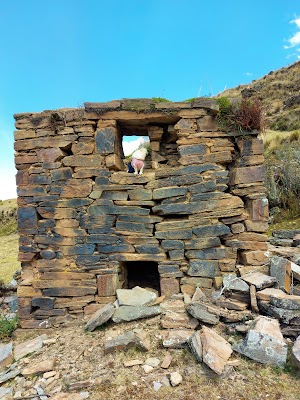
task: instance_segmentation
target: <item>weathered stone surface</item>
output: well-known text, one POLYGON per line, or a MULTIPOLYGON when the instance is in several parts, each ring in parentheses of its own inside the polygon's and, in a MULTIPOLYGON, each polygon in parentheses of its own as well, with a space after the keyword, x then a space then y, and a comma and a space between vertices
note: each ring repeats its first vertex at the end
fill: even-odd
POLYGON ((104 354, 107 354, 122 350, 127 350, 130 348, 135 347, 139 348, 137 349, 144 352, 149 350, 148 349, 148 344, 144 343, 139 335, 132 331, 129 331, 122 335, 120 335, 112 339, 107 341, 104 345, 104 354))
POLYGON ((188 346, 192 353, 195 357, 198 362, 200 363, 203 361, 202 354, 202 345, 201 340, 200 331, 196 331, 191 335, 187 341, 188 346))
POLYGON ((293 345, 292 350, 292 358, 294 362, 298 368, 299 370, 300 368, 300 337, 299 335, 293 345))
POLYGON ((228 342, 213 330, 204 326, 203 326, 200 334, 202 346, 203 355, 203 362, 216 373, 221 376, 225 368, 227 362, 232 352, 232 348, 228 342))
POLYGON ((115 309, 114 305, 111 303, 109 303, 95 312, 86 324, 85 326, 85 330, 88 331, 92 331, 94 330, 105 323, 111 318, 114 313, 115 309))
POLYGON ((279 257, 275 255, 270 258, 270 274, 271 276, 276 278, 278 282, 279 288, 283 290, 287 293, 291 293, 291 281, 292 283, 291 274, 291 262, 283 257, 279 257))
POLYGON ((47 339, 49 337, 45 334, 44 334, 35 338, 19 344, 14 347, 14 359, 17 360, 26 356, 42 348, 43 346, 43 341, 47 339))
POLYGON ((103 156, 98 154, 95 154, 91 155, 74 155, 65 157, 62 159, 62 163, 66 166, 75 167, 81 167, 98 168, 103 165, 103 156))
POLYGON ((170 373, 170 382, 173 387, 176 386, 177 386, 181 383, 183 378, 182 377, 177 371, 170 373))
POLYGON ((161 364, 161 368, 166 369, 168 369, 171 364, 171 363, 173 359, 170 353, 167 353, 164 358, 161 364))
POLYGON ((168 331, 162 331, 161 336, 162 334, 163 343, 163 347, 170 348, 182 348, 186 347, 186 345, 193 332, 192 330, 180 330, 172 329, 168 331))
POLYGON ((174 294, 179 293, 179 283, 178 279, 174 278, 166 277, 161 277, 160 279, 160 283, 161 295, 163 295, 167 298, 173 295, 174 294))
POLYGON ((267 288, 265 287, 270 287, 275 286, 273 285, 277 283, 277 278, 271 277, 267 275, 263 274, 259 272, 251 272, 253 273, 246 274, 242 276, 242 280, 243 280, 249 284, 255 286, 257 290, 261 290, 267 288))
POLYGON ((118 301, 120 306, 144 306, 149 304, 153 302, 158 297, 155 293, 145 289, 138 286, 137 286, 132 289, 117 289, 116 292, 118 301))
POLYGON ((44 373, 49 371, 53 371, 56 360, 55 358, 53 359, 47 359, 45 360, 29 366, 29 367, 23 369, 21 372, 23 376, 29 376, 31 375, 44 373))
POLYGON ((253 166, 249 167, 245 167, 234 169, 231 172, 230 176, 231 184, 233 185, 257 182, 263 182, 265 177, 265 167, 263 166, 253 166))
POLYGON ((300 310, 300 296, 294 295, 284 295, 278 294, 280 295, 274 294, 270 294, 269 302, 276 307, 285 309, 290 310, 300 310))
POLYGON ((245 339, 234 346, 234 350, 239 352, 248 357, 260 363, 276 365, 282 367, 285 365, 287 356, 287 346, 281 333, 278 321, 267 317, 259 316, 254 322, 254 326, 249 331, 245 339))
POLYGON ((278 297, 280 296, 284 297, 286 294, 282 290, 274 288, 267 288, 256 292, 256 297, 260 300, 265 301, 269 301, 271 295, 274 296, 278 297))
POLYGON ((64 198, 83 198, 88 197, 92 190, 92 181, 87 179, 70 179, 63 187, 61 193, 61 197, 64 198))
POLYGON ((190 316, 187 312, 178 312, 168 311, 162 316, 161 321, 161 326, 165 329, 175 329, 179 330, 186 329, 195 329, 199 324, 199 322, 195 319, 190 316))
POLYGON ((218 274, 218 265, 219 265, 218 261, 210 260, 191 260, 189 264, 189 269, 186 271, 189 276, 213 278, 218 274))
POLYGON ((117 275, 115 274, 107 274, 105 275, 98 275, 97 278, 97 283, 98 295, 101 296, 112 296, 116 294, 117 284, 117 275))
POLYGON ((203 237, 207 237, 222 236, 230 233, 230 228, 227 226, 223 224, 219 223, 220 224, 211 225, 197 226, 199 227, 193 229, 193 233, 197 236, 202 238, 203 237))
POLYGON ((162 188, 154 189, 153 192, 153 199, 156 200, 163 199, 171 197, 182 196, 186 194, 187 192, 187 188, 185 187, 181 187, 176 186, 172 187, 162 188))
POLYGON ((13 346, 12 342, 10 342, 6 344, 1 344, 0 349, 0 371, 4 370, 5 368, 10 366, 13 360, 13 354, 12 350, 13 346))
POLYGON ((249 293, 249 285, 240 278, 239 279, 236 275, 230 274, 223 276, 223 284, 227 291, 228 290, 235 291, 245 293, 249 293))
POLYGON ((37 228, 37 217, 36 208, 31 206, 27 206, 26 208, 20 207, 18 209, 18 225, 19 229, 26 228, 26 229, 37 228))
POLYGON ((243 265, 247 265, 256 266, 267 264, 269 259, 265 253, 266 252, 260 251, 243 251, 241 252, 240 253, 240 258, 243 265))
POLYGON ((195 318, 200 321, 208 324, 213 325, 217 324, 219 321, 219 317, 216 315, 208 311, 207 307, 202 303, 195 302, 187 306, 187 311, 195 318))
POLYGON ((152 317, 161 314, 162 310, 161 310, 160 306, 122 306, 117 309, 116 309, 112 318, 112 320, 116 323, 137 320, 139 319, 152 317))
POLYGON ((206 288, 211 288, 213 282, 211 278, 195 277, 185 277, 181 278, 181 284, 187 284, 195 287, 206 288))

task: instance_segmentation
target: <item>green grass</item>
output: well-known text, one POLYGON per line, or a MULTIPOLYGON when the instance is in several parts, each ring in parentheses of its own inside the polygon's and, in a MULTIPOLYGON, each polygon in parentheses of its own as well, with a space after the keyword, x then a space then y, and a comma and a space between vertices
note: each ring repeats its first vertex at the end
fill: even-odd
POLYGON ((12 199, 8 200, 3 200, 5 201, 0 200, 0 237, 3 236, 9 235, 17 231, 17 200, 15 199, 12 199))
POLYGON ((9 283, 12 278, 14 273, 21 267, 18 258, 18 235, 16 233, 6 236, 1 236, 0 239, 0 278, 5 284, 9 283))
POLYGON ((2 340, 8 338, 12 336, 12 334, 17 327, 18 325, 18 318, 17 316, 11 319, 8 319, 8 318, 4 316, 0 316, 0 340, 2 340))

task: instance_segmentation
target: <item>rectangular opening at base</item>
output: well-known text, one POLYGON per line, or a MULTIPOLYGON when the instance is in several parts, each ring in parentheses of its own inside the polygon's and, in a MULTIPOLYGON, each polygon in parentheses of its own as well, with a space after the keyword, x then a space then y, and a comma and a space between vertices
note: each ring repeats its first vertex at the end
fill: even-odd
POLYGON ((158 265, 156 262, 146 261, 131 261, 129 262, 123 262, 121 266, 121 274, 120 279, 122 282, 122 287, 130 289, 136 286, 139 286, 145 288, 149 288, 157 290, 160 295, 160 276, 158 270, 158 265))

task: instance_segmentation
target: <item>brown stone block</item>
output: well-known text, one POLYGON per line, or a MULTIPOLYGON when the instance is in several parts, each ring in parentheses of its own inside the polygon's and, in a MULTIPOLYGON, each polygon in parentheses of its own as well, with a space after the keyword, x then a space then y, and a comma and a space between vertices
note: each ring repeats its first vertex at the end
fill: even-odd
POLYGON ((262 155, 264 151, 264 145, 262 140, 257 138, 254 138, 250 139, 239 139, 237 142, 238 147, 240 151, 241 156, 243 156, 262 155))
POLYGON ((91 279, 70 280, 52 279, 49 280, 43 279, 39 280, 34 280, 31 285, 35 288, 43 289, 54 288, 59 288, 78 287, 82 287, 82 286, 86 288, 90 287, 91 288, 96 287, 95 280, 91 279))
POLYGON ((198 118, 203 117, 207 115, 207 111, 203 109, 188 109, 180 111, 176 114, 182 118, 198 118))
POLYGON ((14 137, 15 141, 20 140, 35 138, 36 137, 36 133, 35 130, 30 130, 30 129, 28 130, 18 130, 14 131, 14 137))
POLYGON ((41 207, 37 207, 37 211, 43 218, 52 219, 50 218, 59 219, 69 219, 76 218, 76 212, 74 209, 68 208, 57 208, 41 207))
POLYGON ((247 265, 259 266, 260 265, 267 264, 269 260, 264 251, 244 251, 240 253, 240 259, 242 264, 247 265))
POLYGON ((18 297, 41 297, 42 295, 42 291, 38 288, 34 288, 30 286, 18 286, 17 293, 18 297))
POLYGON ((232 224, 230 228, 232 233, 234 234, 241 233, 245 231, 245 227, 243 223, 234 223, 236 224, 232 224))
POLYGON ((160 287, 161 295, 166 297, 166 298, 170 297, 174 294, 179 293, 180 289, 179 283, 178 279, 174 278, 165 278, 161 277, 160 280, 160 287))
POLYGON ((246 208, 252 221, 267 221, 268 219, 269 213, 268 202, 267 198, 263 197, 265 198, 260 198, 246 201, 246 208))
POLYGON ((69 266, 70 262, 69 260, 63 259, 53 259, 49 260, 43 259, 38 259, 34 264, 34 265, 38 270, 40 272, 44 272, 56 270, 54 271, 64 271, 69 266))
POLYGON ((245 220, 246 230, 252 232, 250 231, 259 232, 266 232, 268 229, 268 222, 266 221, 257 221, 245 220))
MULTIPOLYGON (((39 138, 23 140, 15 142, 15 143, 14 147, 16 151, 29 150, 31 150, 39 148, 47 148, 53 146, 54 141, 52 137, 48 137, 44 138, 39 138)), ((65 136, 59 136, 61 137, 56 136, 55 139, 55 146, 59 148, 63 148, 66 147, 76 140, 78 136, 76 135, 69 135, 65 136)))
POLYGON ((28 185, 29 183, 29 174, 27 169, 25 170, 21 170, 17 171, 16 178, 16 183, 18 186, 21 185, 28 185))
POLYGON ((111 154, 105 157, 105 163, 107 168, 111 170, 118 171, 123 171, 125 170, 125 166, 123 161, 122 161, 121 157, 116 154, 111 154))
POLYGON ((238 159, 237 165, 239 165, 241 167, 251 166, 256 165, 260 165, 264 163, 264 156, 262 155, 254 155, 252 156, 243 156, 239 161, 238 159))
POLYGON ((43 294, 44 296, 55 297, 73 297, 90 295, 94 295, 96 291, 96 287, 82 287, 84 286, 78 287, 70 287, 64 286, 66 287, 54 287, 43 289, 43 294))
POLYGON ((181 281, 181 285, 185 285, 187 284, 195 287, 206 288, 211 288, 212 286, 213 281, 211 278, 195 277, 182 277, 180 283, 181 281))
POLYGON ((86 280, 91 280, 91 284, 93 279, 95 278, 94 274, 90 273, 82 272, 76 272, 71 271, 73 272, 45 272, 41 275, 41 279, 50 280, 79 280, 77 281, 86 280))
POLYGON ((62 227, 62 228, 57 227, 53 229, 54 232, 60 235, 67 237, 73 237, 86 236, 86 232, 84 229, 76 228, 66 228, 62 227))
POLYGON ((59 228, 75 228, 79 227, 79 221, 78 221, 74 219, 63 219, 65 220, 60 220, 56 221, 56 227, 59 228))
POLYGON ((85 102, 84 105, 85 109, 106 109, 104 110, 116 109, 120 107, 121 106, 121 102, 117 100, 112 100, 114 101, 104 102, 85 102))
POLYGON ((209 115, 206 115, 198 120, 198 126, 200 131, 217 131, 218 129, 215 118, 209 115))
POLYGON ((103 170, 103 168, 91 168, 75 167, 75 171, 73 174, 73 178, 77 178, 75 179, 81 178, 85 178, 96 177, 100 176, 100 175, 103 170))
POLYGON ((249 183, 260 182, 264 182, 265 178, 265 168, 262 164, 258 166, 253 166, 247 167, 235 168, 230 171, 230 181, 231 185, 244 184, 249 183))
POLYGON ((256 241, 263 242, 268 240, 268 236, 264 234, 252 232, 243 232, 238 234, 237 233, 236 237, 238 240, 245 241, 256 241))
POLYGON ((83 198, 89 196, 92 190, 93 184, 92 186, 92 181, 89 179, 70 179, 62 189, 61 196, 61 198, 83 198))
POLYGON ((60 148, 56 147, 55 148, 51 148, 43 149, 37 151, 37 155, 39 162, 43 162, 52 163, 60 160, 65 156, 65 152, 63 152, 60 148))
POLYGON ((22 262, 31 261, 34 257, 37 254, 35 253, 25 253, 19 252, 18 257, 18 261, 22 262))
POLYGON ((15 157, 15 163, 17 167, 24 164, 33 164, 39 161, 36 154, 34 153, 30 153, 28 154, 17 154, 15 157))
POLYGON ((242 241, 235 239, 231 239, 233 240, 225 240, 225 242, 226 246, 233 247, 238 249, 247 250, 257 250, 266 251, 267 249, 267 242, 249 241, 242 241))
POLYGON ((104 159, 102 155, 96 154, 92 154, 94 155, 74 155, 63 158, 62 163, 66 166, 77 167, 81 167, 98 168, 103 166, 103 163, 104 159))
POLYGON ((116 292, 118 281, 118 276, 115 274, 107 274, 105 275, 99 275, 97 276, 97 280, 98 296, 113 296, 117 293, 116 292))
POLYGON ((151 141, 150 144, 151 150, 155 152, 159 152, 160 150, 160 141, 151 141))
POLYGON ((246 196, 250 194, 255 193, 266 194, 266 189, 263 185, 262 187, 262 183, 253 183, 251 184, 240 184, 232 189, 232 193, 238 196, 246 196))
POLYGON ((113 303, 116 299, 116 296, 98 296, 96 295, 95 297, 95 301, 100 304, 102 305, 103 304, 113 303))
POLYGON ((51 328, 52 326, 51 322, 48 320, 29 320, 21 319, 20 322, 20 327, 23 329, 44 329, 51 328))
POLYGON ((92 154, 94 151, 95 146, 94 142, 79 141, 72 144, 72 153, 75 155, 83 155, 92 154))

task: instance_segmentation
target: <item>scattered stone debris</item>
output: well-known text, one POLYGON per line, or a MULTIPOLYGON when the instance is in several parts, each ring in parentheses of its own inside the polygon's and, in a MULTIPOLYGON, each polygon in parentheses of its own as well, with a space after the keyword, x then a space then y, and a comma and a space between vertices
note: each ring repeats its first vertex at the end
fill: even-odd
POLYGON ((87 322, 85 326, 85 330, 90 331, 92 331, 99 327, 105 323, 110 320, 110 319, 113 315, 115 311, 115 306, 111 303, 109 303, 95 312, 88 322, 87 322))
POLYGON ((245 339, 233 346, 234 350, 239 352, 248 357, 263 364, 270 364, 283 367, 285 365, 287 356, 287 345, 284 340, 282 333, 281 333, 279 324, 277 320, 262 316, 258 316, 254 322, 253 326, 248 332, 245 339))
POLYGON ((182 376, 177 372, 172 372, 170 375, 170 382, 173 387, 176 386, 178 386, 182 381, 182 376))

